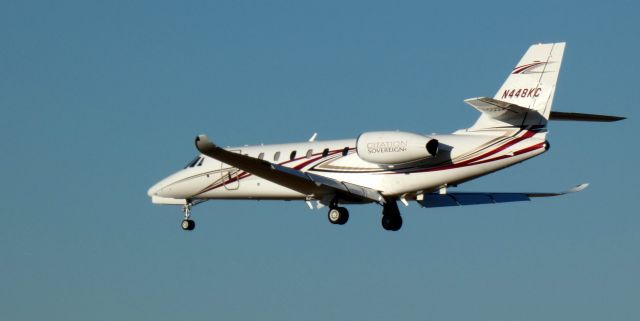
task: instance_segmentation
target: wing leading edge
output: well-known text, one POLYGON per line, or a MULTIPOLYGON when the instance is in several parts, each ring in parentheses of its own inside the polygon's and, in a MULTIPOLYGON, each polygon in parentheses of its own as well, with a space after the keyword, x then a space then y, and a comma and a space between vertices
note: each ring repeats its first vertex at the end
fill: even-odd
POLYGON ((439 194, 433 193, 424 195, 423 200, 417 200, 418 203, 424 207, 432 208, 435 207, 460 206, 486 204, 505 203, 510 202, 529 201, 531 198, 561 196, 566 194, 579 192, 587 188, 589 184, 588 183, 584 183, 566 191, 557 193, 485 193, 463 192, 455 192, 444 194, 439 194))

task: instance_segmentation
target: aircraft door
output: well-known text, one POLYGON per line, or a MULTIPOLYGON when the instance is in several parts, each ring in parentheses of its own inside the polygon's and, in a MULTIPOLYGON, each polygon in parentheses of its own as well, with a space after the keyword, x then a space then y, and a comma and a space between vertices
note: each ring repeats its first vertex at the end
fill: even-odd
MULTIPOLYGON (((230 190, 237 190, 240 183, 238 179, 238 175, 241 171, 239 169, 235 168, 221 162, 221 178, 225 187, 225 189, 230 190)), ((241 150, 231 150, 231 152, 241 154, 241 150)))

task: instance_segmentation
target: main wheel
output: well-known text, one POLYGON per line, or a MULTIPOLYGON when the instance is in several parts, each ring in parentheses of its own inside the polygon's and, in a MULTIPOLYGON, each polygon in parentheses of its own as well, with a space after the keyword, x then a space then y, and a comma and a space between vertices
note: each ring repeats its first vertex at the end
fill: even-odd
POLYGON ((383 215, 381 221, 382 227, 386 230, 391 230, 393 225, 392 226, 393 220, 390 215, 383 215))
POLYGON ((349 217, 349 213, 347 209, 343 207, 338 207, 339 212, 340 210, 341 217, 339 222, 338 223, 339 225, 343 225, 348 222, 349 217))
POLYGON ((333 224, 337 224, 342 225, 346 223, 348 221, 349 217, 349 213, 347 209, 343 207, 337 207, 335 208, 331 208, 328 213, 328 217, 329 221, 333 224))
POLYGON ((392 230, 392 231, 396 231, 400 230, 403 224, 403 221, 402 217, 398 215, 398 216, 394 218, 394 224, 392 230))
POLYGON ((195 222, 192 220, 186 219, 182 221, 181 226, 183 230, 191 231, 192 230, 195 228, 195 222))
POLYGON ((381 222, 384 229, 387 230, 394 231, 398 231, 402 226, 403 220, 402 222, 402 217, 398 215, 383 215, 381 222))

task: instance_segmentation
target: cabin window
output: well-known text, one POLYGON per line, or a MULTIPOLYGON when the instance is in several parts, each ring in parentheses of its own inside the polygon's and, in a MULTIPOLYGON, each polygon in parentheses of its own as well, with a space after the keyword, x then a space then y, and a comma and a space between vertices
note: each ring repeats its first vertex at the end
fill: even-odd
POLYGON ((260 154, 259 152, 258 159, 262 160, 264 157, 264 152, 261 152, 260 154))
POLYGON ((275 153, 273 157, 274 162, 275 161, 278 161, 280 156, 280 152, 279 151, 275 153))
POLYGON ((322 157, 327 157, 329 153, 329 149, 327 148, 325 148, 322 153, 322 157))
POLYGON ((290 156, 290 160, 294 160, 296 155, 296 151, 295 150, 291 152, 290 156))
POLYGON ((342 152, 343 157, 344 156, 348 156, 347 155, 349 151, 349 147, 345 147, 342 152))
POLYGON ((311 149, 309 149, 306 154, 306 158, 311 158, 313 154, 313 150, 311 149))

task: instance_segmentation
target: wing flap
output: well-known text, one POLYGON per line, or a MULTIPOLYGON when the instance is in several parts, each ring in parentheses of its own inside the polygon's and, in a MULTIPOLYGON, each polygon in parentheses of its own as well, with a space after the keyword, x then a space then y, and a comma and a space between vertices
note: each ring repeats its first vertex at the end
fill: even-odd
POLYGON ((463 206, 472 205, 488 204, 523 201, 528 201, 530 200, 527 194, 521 193, 449 193, 447 194, 431 194, 425 195, 423 201, 418 201, 423 207, 429 207, 463 206))

